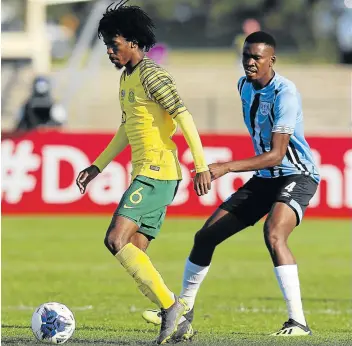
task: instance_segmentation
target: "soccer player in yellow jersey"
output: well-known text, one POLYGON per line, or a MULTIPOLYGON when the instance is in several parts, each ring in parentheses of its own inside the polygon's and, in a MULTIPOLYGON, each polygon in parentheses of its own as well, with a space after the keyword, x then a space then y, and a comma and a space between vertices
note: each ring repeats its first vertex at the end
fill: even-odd
POLYGON ((107 53, 112 64, 118 69, 125 68, 121 76, 119 97, 122 110, 122 122, 116 134, 106 148, 96 159, 91 166, 81 171, 77 178, 77 184, 83 194, 87 185, 94 178, 130 143, 132 151, 132 182, 124 194, 113 216, 105 238, 105 245, 133 278, 141 292, 162 310, 162 321, 158 343, 163 345, 176 333, 178 321, 187 310, 187 304, 175 296, 168 288, 145 252, 151 240, 157 236, 165 216, 167 206, 173 201, 180 181, 182 179, 180 166, 177 156, 177 149, 172 137, 179 125, 191 150, 197 173, 194 180, 194 187, 198 195, 205 195, 211 187, 211 178, 204 155, 200 138, 192 118, 179 95, 173 78, 162 68, 144 55, 155 43, 154 28, 153 22, 146 13, 136 6, 126 6, 126 0, 113 7, 109 6, 99 24, 98 32, 107 47, 107 53))

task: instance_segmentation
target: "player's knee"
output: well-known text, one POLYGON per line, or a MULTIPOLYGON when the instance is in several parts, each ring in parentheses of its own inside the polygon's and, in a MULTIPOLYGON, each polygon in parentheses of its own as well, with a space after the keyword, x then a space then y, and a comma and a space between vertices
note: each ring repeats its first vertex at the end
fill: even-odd
POLYGON ((267 246, 269 250, 274 250, 280 246, 280 244, 284 243, 283 239, 276 233, 265 233, 265 241, 267 246))
POLYGON ((114 255, 116 255, 129 241, 121 234, 113 231, 108 232, 104 240, 104 243, 108 250, 114 255))
POLYGON ((282 246, 285 246, 287 240, 285 236, 284 232, 282 232, 282 228, 279 224, 267 222, 264 227, 264 236, 266 244, 269 250, 274 250, 282 246))

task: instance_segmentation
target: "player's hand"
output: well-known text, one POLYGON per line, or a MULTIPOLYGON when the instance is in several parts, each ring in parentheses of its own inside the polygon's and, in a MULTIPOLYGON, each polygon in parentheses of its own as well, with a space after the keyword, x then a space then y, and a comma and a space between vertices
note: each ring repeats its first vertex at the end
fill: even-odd
POLYGON ((85 194, 84 193, 89 182, 95 178, 100 172, 98 168, 94 165, 92 165, 88 167, 80 172, 77 177, 76 182, 77 185, 80 190, 81 194, 85 194))
POLYGON ((228 173, 229 171, 226 163, 214 163, 209 165, 210 175, 211 173, 211 179, 212 181, 217 179, 228 173))
POLYGON ((197 173, 194 179, 194 189, 196 192, 198 196, 206 195, 211 188, 211 176, 209 171, 204 171, 206 172, 197 173))

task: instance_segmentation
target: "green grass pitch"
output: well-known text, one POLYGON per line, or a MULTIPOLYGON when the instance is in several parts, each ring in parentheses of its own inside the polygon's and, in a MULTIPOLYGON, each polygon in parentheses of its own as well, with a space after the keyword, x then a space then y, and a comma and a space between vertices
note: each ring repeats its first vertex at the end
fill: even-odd
MULTIPOLYGON (((110 217, 2 217, 2 345, 37 345, 30 329, 30 321, 34 308, 44 302, 53 301, 63 302, 74 311, 77 325, 76 332, 67 345, 151 345, 158 334, 158 328, 147 324, 141 318, 142 310, 154 307, 136 288, 133 281, 104 247, 103 240, 110 217)), ((221 245, 217 248, 209 273, 200 290, 196 304, 194 326, 198 333, 192 345, 352 345, 351 266, 351 225, 350 221, 334 220, 307 220, 291 236, 290 245, 298 261, 302 292, 307 320, 315 335, 301 339, 279 339, 266 336, 270 332, 276 331, 287 318, 285 306, 273 272, 273 268, 263 241, 261 224, 242 232, 221 245)), ((194 234, 202 224, 204 220, 168 218, 163 227, 160 237, 151 244, 148 254, 170 288, 176 293, 180 292, 184 262, 191 248, 194 234)))

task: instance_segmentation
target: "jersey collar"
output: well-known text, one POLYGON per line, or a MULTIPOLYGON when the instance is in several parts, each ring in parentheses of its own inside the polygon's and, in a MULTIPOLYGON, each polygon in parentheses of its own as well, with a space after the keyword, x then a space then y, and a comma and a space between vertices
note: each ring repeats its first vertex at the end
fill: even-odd
POLYGON ((278 73, 274 71, 274 76, 269 83, 264 88, 257 90, 252 86, 252 89, 254 93, 264 94, 269 91, 271 90, 274 85, 276 81, 279 76, 279 74, 278 73))
POLYGON ((145 55, 142 60, 139 61, 132 69, 131 73, 129 74, 128 75, 126 68, 125 71, 126 76, 129 76, 127 77, 131 76, 141 63, 143 61, 146 59, 149 59, 145 56, 147 55, 145 55))

